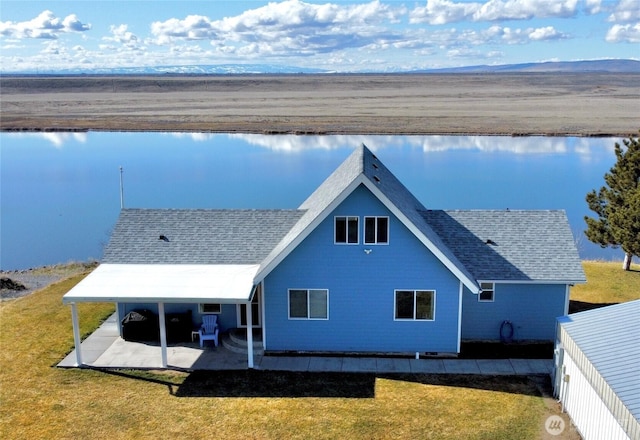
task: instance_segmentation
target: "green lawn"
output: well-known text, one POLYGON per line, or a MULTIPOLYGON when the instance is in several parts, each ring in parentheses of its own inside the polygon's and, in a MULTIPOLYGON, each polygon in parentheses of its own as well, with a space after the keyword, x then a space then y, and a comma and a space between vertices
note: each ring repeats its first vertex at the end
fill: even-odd
MULTIPOLYGON (((83 277, 77 276, 20 299, 0 303, 0 439, 124 438, 217 438, 221 439, 306 438, 538 439, 546 416, 554 411, 540 393, 547 386, 537 378, 401 375, 283 373, 252 371, 240 372, 199 372, 195 373, 122 371, 112 372, 72 369, 58 369, 54 367, 73 347, 70 309, 61 303, 61 297, 83 277)), ((586 302, 611 302, 634 299, 640 290, 640 272, 622 274, 622 270, 599 263, 584 263, 590 283, 597 284, 603 275, 616 281, 608 294, 607 282, 598 296, 576 288, 576 298, 586 302)), ((88 334, 114 309, 112 304, 83 304, 79 307, 82 334, 88 334)))

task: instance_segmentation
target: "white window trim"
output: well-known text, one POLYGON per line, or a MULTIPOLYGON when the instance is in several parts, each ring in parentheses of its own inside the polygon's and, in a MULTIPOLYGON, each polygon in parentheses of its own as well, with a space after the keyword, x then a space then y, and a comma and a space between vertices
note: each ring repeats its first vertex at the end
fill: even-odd
POLYGON ((359 216, 353 215, 335 215, 334 218, 334 230, 333 232, 334 244, 339 245, 360 245, 360 220, 359 216), (336 220, 339 218, 345 218, 347 222, 346 229, 346 242, 340 242, 336 241, 336 220), (352 243, 348 242, 349 224, 349 219, 355 219, 357 220, 358 224, 356 229, 357 233, 357 237, 356 242, 352 243))
POLYGON ((219 303, 199 303, 198 306, 199 313, 204 315, 209 314, 221 314, 222 312, 222 305, 219 303), (218 311, 204 311, 204 306, 205 304, 210 305, 217 305, 218 307, 218 311))
POLYGON ((496 284, 492 282, 481 282, 480 285, 482 291, 482 285, 485 284, 491 284, 493 288, 484 290, 491 290, 492 294, 491 299, 487 300, 488 299, 481 299, 481 292, 478 293, 478 302, 487 303, 493 303, 495 300, 495 296, 496 292, 495 287, 496 289, 496 284))
POLYGON ((289 288, 287 292, 287 314, 289 320, 301 320, 306 321, 310 320, 319 321, 329 320, 329 289, 323 288, 289 288), (314 318, 310 317, 310 309, 309 292, 311 291, 322 291, 326 292, 326 318, 314 318), (291 317, 290 312, 291 312, 290 305, 290 291, 307 291, 307 317, 291 317))
POLYGON ((394 289, 394 302, 393 315, 394 321, 411 322, 432 322, 436 320, 436 289, 394 289), (433 296, 433 315, 432 319, 417 319, 416 316, 417 311, 416 302, 416 298, 417 292, 432 292, 433 296), (413 292, 413 318, 396 318, 397 300, 397 292, 413 292))
POLYGON ((389 216, 364 216, 363 223, 363 243, 367 245, 389 245, 390 239, 390 220, 389 216), (386 217, 387 221, 387 242, 377 242, 378 223, 377 219, 386 217), (375 227, 374 232, 375 242, 366 242, 366 227, 367 219, 371 218, 375 219, 375 227))

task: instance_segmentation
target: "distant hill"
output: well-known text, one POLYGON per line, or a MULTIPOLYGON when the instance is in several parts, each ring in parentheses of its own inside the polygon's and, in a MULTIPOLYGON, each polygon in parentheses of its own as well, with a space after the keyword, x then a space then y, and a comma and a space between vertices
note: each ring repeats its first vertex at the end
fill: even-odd
POLYGON ((598 60, 559 62, 530 63, 499 65, 486 65, 470 66, 454 68, 432 69, 416 71, 416 72, 433 73, 496 73, 541 72, 560 73, 564 72, 569 73, 594 72, 627 73, 640 73, 640 61, 623 59, 613 59, 609 60, 598 60))
POLYGON ((533 72, 570 73, 593 72, 628 73, 640 73, 640 61, 625 59, 612 59, 606 60, 530 63, 498 65, 483 65, 434 69, 408 70, 398 70, 382 72, 376 71, 365 71, 339 72, 320 69, 295 66, 264 64, 231 64, 209 65, 179 65, 108 68, 76 68, 48 70, 40 68, 36 71, 14 72, 2 72, 3 75, 157 75, 196 75, 289 74, 329 74, 336 73, 351 74, 396 73, 506 73, 533 72))

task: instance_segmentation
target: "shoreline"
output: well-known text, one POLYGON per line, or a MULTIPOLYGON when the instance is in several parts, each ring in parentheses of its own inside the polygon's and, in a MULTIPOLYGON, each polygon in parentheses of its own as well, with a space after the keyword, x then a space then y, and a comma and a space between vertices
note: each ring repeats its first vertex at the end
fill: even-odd
MULTIPOLYGON (((232 133, 247 134, 308 136, 356 135, 366 135, 381 136, 385 135, 424 136, 475 136, 498 137, 569 137, 592 138, 627 138, 632 135, 635 136, 634 132, 630 134, 610 133, 605 132, 595 133, 559 133, 546 132, 536 133, 526 133, 488 132, 484 133, 470 132, 432 132, 398 133, 378 132, 374 130, 370 130, 366 132, 357 132, 353 133, 344 131, 330 132, 312 131, 278 131, 274 130, 264 131, 253 130, 230 131, 226 131, 199 129, 186 130, 176 131, 179 133, 199 133, 222 134, 232 133)), ((45 128, 0 128, 0 133, 76 133, 107 132, 112 133, 116 132, 129 133, 157 133, 168 132, 167 130, 157 129, 131 129, 123 130, 75 128, 53 127, 45 128)))
POLYGON ((0 289, 0 301, 14 300, 28 295, 34 292, 45 288, 50 285, 79 274, 88 270, 92 270, 99 264, 96 260, 86 262, 77 262, 61 263, 30 268, 26 269, 4 270, 0 270, 0 278, 8 278, 23 285, 26 288, 22 290, 4 289, 0 289))

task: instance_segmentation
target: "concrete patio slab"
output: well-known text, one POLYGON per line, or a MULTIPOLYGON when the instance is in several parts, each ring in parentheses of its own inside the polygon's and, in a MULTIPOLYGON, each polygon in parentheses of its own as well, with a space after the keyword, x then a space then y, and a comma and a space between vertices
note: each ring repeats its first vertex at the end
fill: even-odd
MULTIPOLYGON (((255 369, 288 371, 335 372, 355 372, 383 374, 404 373, 429 374, 514 374, 519 375, 550 374, 553 366, 552 359, 500 359, 496 360, 478 359, 425 359, 378 357, 302 356, 267 356, 255 355, 254 360, 255 369)), ((91 335, 82 342, 82 355, 84 366, 99 368, 161 369, 161 350, 158 344, 126 341, 119 337, 118 324, 114 315, 108 319, 91 335)), ((168 368, 187 371, 200 370, 247 370, 247 355, 232 352, 221 346, 200 348, 196 341, 167 346, 168 368)), ((75 351, 71 351, 57 366, 66 368, 77 367, 75 351)))
POLYGON ((480 368, 478 366, 476 360, 466 359, 445 359, 442 361, 446 373, 453 374, 481 374, 480 368))
POLYGON ((378 372, 377 367, 376 358, 355 357, 355 358, 346 357, 343 359, 342 372, 369 372, 373 373, 378 372))
POLYGON ((377 372, 382 373, 411 373, 411 368, 410 359, 406 358, 377 358, 376 360, 377 372))
POLYGON ((307 357, 275 356, 277 357, 272 357, 275 362, 269 362, 273 364, 271 368, 265 367, 264 363, 265 359, 263 357, 263 361, 260 365, 260 369, 270 369, 282 371, 309 371, 309 358, 307 357))
POLYGON ((445 372, 443 361, 439 359, 410 359, 411 373, 431 374, 444 374, 445 372))
POLYGON ((485 375, 512 375, 516 373, 511 363, 508 359, 486 359, 484 360, 478 360, 476 361, 481 373, 485 375))
POLYGON ((309 364, 309 371, 314 372, 338 372, 342 371, 343 365, 343 358, 335 357, 311 357, 309 364))

